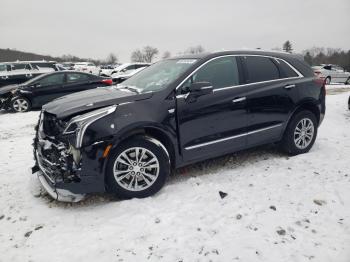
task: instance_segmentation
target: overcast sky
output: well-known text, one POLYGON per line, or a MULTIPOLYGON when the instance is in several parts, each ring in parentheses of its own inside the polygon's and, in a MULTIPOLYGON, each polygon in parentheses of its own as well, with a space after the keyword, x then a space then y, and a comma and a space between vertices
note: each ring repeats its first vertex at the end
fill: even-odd
POLYGON ((71 54, 83 57, 104 58, 111 52, 115 53, 121 61, 128 62, 132 50, 148 45, 157 47, 161 54, 168 49, 173 55, 199 43, 208 51, 213 51, 225 49, 252 48, 260 47, 266 49, 281 47, 284 41, 290 40, 295 50, 300 51, 313 46, 319 46, 350 49, 350 0, 244 0, 240 1, 226 0, 87 0, 1 0, 0 15, 0 48, 11 48, 56 56, 71 54))

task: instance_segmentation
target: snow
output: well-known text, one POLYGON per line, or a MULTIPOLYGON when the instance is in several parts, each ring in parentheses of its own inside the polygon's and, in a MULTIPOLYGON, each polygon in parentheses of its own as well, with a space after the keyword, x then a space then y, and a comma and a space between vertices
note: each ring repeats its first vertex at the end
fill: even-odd
POLYGON ((350 262, 350 171, 349 167, 350 147, 350 113, 347 109, 347 102, 350 92, 327 95, 327 113, 314 146, 308 154, 291 157, 284 155, 271 145, 245 151, 187 167, 177 171, 158 194, 150 198, 121 201, 106 195, 92 195, 81 203, 69 204, 52 201, 49 197, 37 194, 36 183, 29 169, 33 164, 31 143, 34 135, 34 128, 39 112, 31 112, 19 114, 0 113, 0 262, 17 261, 53 262, 58 261, 201 261, 289 261, 350 262), (227 193, 227 197, 221 198, 219 192, 227 193))

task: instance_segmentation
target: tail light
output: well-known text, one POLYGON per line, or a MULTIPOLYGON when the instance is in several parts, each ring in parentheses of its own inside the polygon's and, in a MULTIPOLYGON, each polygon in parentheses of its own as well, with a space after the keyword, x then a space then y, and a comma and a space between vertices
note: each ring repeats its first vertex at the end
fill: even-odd
POLYGON ((113 80, 111 79, 104 79, 100 82, 107 85, 112 85, 113 84, 113 80))

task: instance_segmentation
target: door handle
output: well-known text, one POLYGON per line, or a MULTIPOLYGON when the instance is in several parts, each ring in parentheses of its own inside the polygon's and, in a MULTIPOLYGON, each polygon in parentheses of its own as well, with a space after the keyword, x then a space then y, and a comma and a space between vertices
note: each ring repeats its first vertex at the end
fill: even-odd
POLYGON ((290 85, 287 85, 283 88, 287 89, 291 89, 295 87, 297 85, 293 84, 288 84, 290 85))
POLYGON ((236 103, 241 102, 246 100, 246 97, 238 97, 240 98, 236 98, 231 101, 234 103, 236 103))

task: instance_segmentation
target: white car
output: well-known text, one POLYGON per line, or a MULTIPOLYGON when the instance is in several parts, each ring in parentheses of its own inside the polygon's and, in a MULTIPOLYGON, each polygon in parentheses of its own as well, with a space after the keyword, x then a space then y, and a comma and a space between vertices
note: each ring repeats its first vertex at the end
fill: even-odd
POLYGON ((329 65, 314 66, 312 67, 316 76, 322 79, 324 79, 326 84, 337 83, 341 83, 350 84, 350 72, 345 71, 342 67, 336 65, 328 64, 329 65))
POLYGON ((140 68, 148 67, 151 64, 149 63, 125 63, 117 67, 111 71, 109 76, 111 76, 120 73, 126 73, 126 72, 130 73, 134 70, 136 70, 140 68))
POLYGON ((94 63, 90 62, 79 62, 74 64, 74 70, 80 71, 82 72, 89 73, 97 75, 99 75, 100 70, 94 63))
POLYGON ((111 78, 112 78, 114 83, 118 83, 117 84, 122 82, 129 78, 140 71, 149 66, 149 64, 143 64, 143 66, 139 65, 136 66, 139 68, 135 69, 132 67, 133 68, 127 69, 125 68, 121 70, 118 72, 111 74, 111 78))
POLYGON ((115 64, 113 65, 106 65, 100 66, 100 73, 99 71, 100 76, 110 77, 112 72, 118 67, 121 65, 119 64, 115 64))

